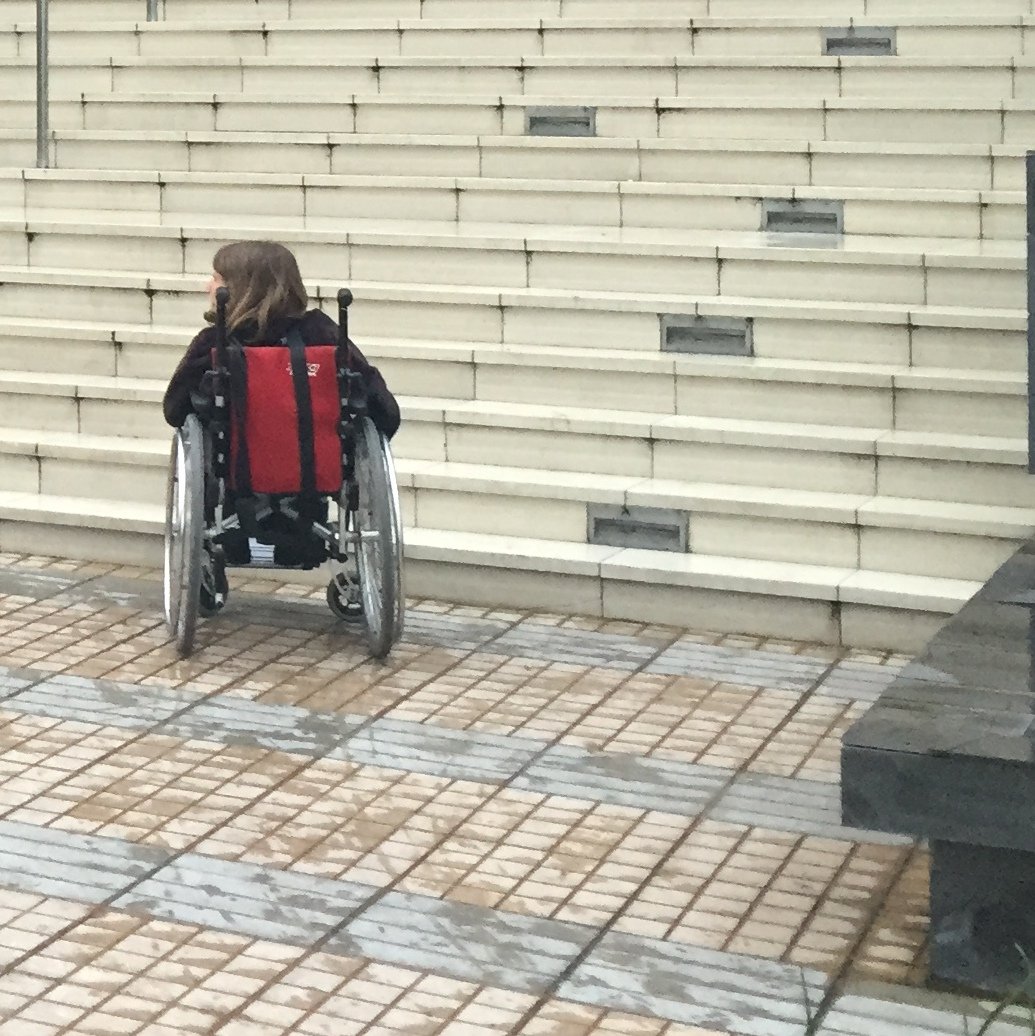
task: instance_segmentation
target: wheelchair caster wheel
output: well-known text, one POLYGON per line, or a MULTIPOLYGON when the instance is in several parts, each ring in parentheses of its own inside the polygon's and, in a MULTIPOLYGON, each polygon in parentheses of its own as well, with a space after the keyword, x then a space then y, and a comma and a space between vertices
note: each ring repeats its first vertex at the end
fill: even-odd
POLYGON ((199 604, 199 611, 202 616, 207 618, 218 614, 226 604, 229 590, 225 567, 225 558, 222 546, 216 546, 207 561, 203 566, 199 604))
POLYGON ((365 621, 362 605, 358 592, 358 588, 350 582, 344 589, 336 578, 328 583, 326 597, 329 608, 336 617, 346 622, 355 623, 361 623, 365 621))
POLYGON ((222 610, 226 602, 226 598, 224 594, 222 601, 217 601, 215 596, 207 587, 202 586, 200 593, 199 611, 202 616, 208 618, 217 614, 222 610))

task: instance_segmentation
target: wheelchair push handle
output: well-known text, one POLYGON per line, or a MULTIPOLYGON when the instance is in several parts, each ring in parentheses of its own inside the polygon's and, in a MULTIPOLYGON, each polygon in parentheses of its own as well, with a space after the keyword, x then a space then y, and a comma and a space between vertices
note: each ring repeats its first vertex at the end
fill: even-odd
POLYGON ((216 307, 217 354, 217 361, 220 368, 225 368, 227 360, 227 336, 226 313, 230 293, 226 287, 219 287, 215 293, 216 307))
POLYGON ((348 309, 353 301, 353 293, 347 288, 341 288, 337 294, 338 307, 339 345, 343 350, 347 350, 348 340, 348 309))
POLYGON ((343 420, 346 424, 349 419, 366 414, 366 395, 362 376, 353 369, 353 348, 348 332, 348 309, 354 298, 353 293, 347 288, 342 288, 337 292, 339 337, 338 346, 338 372, 343 420))

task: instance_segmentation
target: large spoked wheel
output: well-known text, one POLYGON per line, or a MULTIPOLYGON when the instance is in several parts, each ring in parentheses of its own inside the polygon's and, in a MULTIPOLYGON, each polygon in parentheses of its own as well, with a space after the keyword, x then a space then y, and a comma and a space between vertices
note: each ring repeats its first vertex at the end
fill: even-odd
POLYGON ((203 529, 203 488, 204 470, 202 428, 196 415, 191 414, 173 436, 167 490, 164 572, 164 602, 167 627, 181 657, 186 658, 192 652, 200 601, 203 529))
POLYGON ((368 417, 357 421, 355 445, 356 508, 352 528, 357 535, 356 552, 361 602, 365 619, 370 653, 377 658, 385 657, 402 632, 402 534, 393 464, 387 442, 368 417))

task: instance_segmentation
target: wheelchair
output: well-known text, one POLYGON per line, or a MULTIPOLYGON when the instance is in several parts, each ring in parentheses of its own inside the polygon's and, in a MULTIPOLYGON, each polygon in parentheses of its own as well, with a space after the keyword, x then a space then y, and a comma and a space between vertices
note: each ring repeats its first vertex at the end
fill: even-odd
POLYGON ((227 288, 219 288, 216 297, 217 346, 192 412, 173 436, 167 485, 164 555, 164 605, 166 624, 181 659, 192 653, 199 616, 208 618, 222 610, 228 597, 227 567, 313 569, 330 562, 332 573, 327 589, 327 605, 340 620, 364 625, 370 655, 382 660, 402 634, 404 619, 403 536, 395 469, 390 445, 369 416, 363 377, 352 369, 347 314, 353 295, 345 288, 338 293, 339 340, 333 345, 306 346, 298 335, 279 346, 242 347, 228 338, 226 323, 227 288))

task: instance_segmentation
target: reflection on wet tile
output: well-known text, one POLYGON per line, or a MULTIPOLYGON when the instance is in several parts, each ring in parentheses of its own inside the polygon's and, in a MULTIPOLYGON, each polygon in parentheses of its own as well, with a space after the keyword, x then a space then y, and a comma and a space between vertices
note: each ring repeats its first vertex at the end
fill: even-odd
POLYGON ((368 887, 185 853, 112 903, 114 907, 170 920, 296 945, 312 945, 361 906, 374 890, 368 887))
POLYGON ((112 839, 73 834, 0 819, 0 885, 24 891, 94 903, 103 902, 164 862, 169 856, 160 850, 112 839))
POLYGON ((204 625, 196 657, 178 661, 165 639, 153 573, 8 560, 23 596, 0 598, 0 697, 0 819, 0 872, 0 965, 25 957, 13 975, 0 975, 0 1019, 103 1036, 131 1028, 150 1033, 262 1029, 262 1035, 337 1036, 387 1032, 591 1036, 802 1035, 800 966, 807 967, 810 1002, 840 973, 916 982, 923 972, 923 862, 902 839, 845 829, 837 816, 837 744, 844 727, 863 713, 906 660, 883 652, 843 652, 791 641, 666 629, 642 623, 409 602, 408 635, 385 665, 370 663, 360 637, 334 623, 317 587, 238 582, 228 611, 204 625), (36 953, 38 936, 72 928, 36 953))
POLYGON ((731 772, 715 768, 614 753, 591 753, 581 749, 556 746, 548 749, 522 774, 512 782, 515 788, 557 796, 596 801, 694 817, 704 808, 732 776, 731 772))
POLYGON ((387 894, 326 944, 329 952, 364 956, 468 981, 485 981, 500 988, 528 992, 541 992, 549 988, 596 934, 595 929, 393 892, 387 894))
POLYGON ((810 1013, 822 1000, 827 977, 817 972, 701 949, 609 933, 558 990, 559 997, 582 1003, 628 1011, 745 1036, 801 1036, 810 1013))

